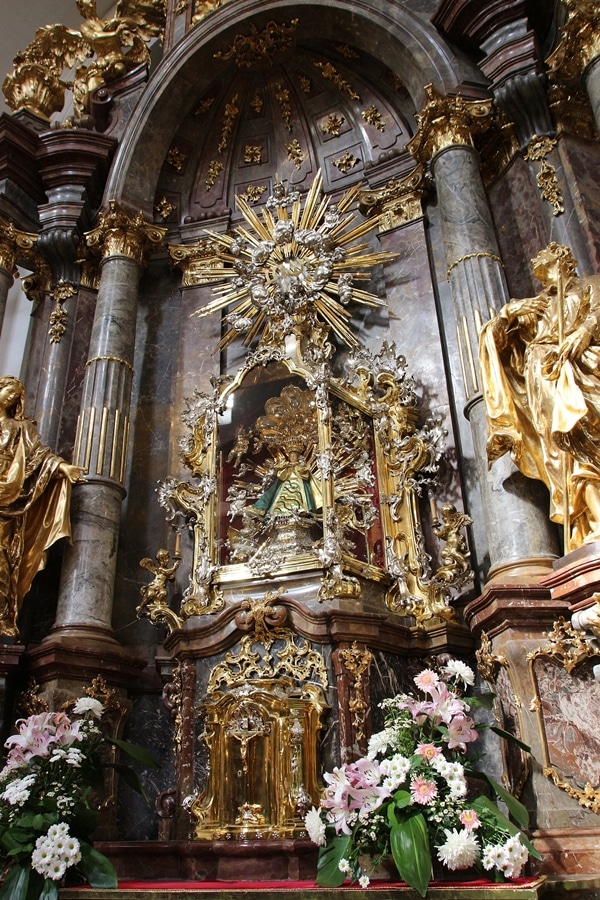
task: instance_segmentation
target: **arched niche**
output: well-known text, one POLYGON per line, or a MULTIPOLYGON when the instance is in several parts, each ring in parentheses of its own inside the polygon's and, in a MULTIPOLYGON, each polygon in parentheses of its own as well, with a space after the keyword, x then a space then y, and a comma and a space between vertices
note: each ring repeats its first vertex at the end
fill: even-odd
POLYGON ((105 199, 116 199, 126 205, 151 215, 160 170, 181 121, 193 111, 221 67, 226 73, 228 64, 214 55, 227 49, 236 35, 252 27, 260 30, 268 21, 298 18, 296 40, 301 42, 317 35, 322 40, 348 43, 379 60, 401 79, 416 111, 422 105, 424 84, 432 83, 442 92, 455 90, 464 81, 483 84, 481 74, 450 54, 442 38, 425 18, 398 4, 386 3, 380 8, 365 0, 336 0, 324 7, 309 0, 305 2, 270 0, 230 0, 188 32, 155 70, 124 134, 107 183, 105 199))

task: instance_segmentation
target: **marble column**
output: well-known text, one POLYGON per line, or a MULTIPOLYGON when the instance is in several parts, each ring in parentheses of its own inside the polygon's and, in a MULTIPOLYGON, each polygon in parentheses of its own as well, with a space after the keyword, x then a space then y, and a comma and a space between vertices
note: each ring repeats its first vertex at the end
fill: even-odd
POLYGON ((80 645, 83 638, 92 643, 111 640, 111 619, 121 503, 125 493, 124 485, 130 422, 129 416, 138 297, 138 281, 146 252, 161 243, 165 230, 145 223, 141 214, 132 218, 113 201, 98 227, 86 235, 88 246, 101 252, 101 276, 84 383, 81 411, 78 424, 74 462, 88 469, 87 483, 76 486, 73 493, 71 513, 73 537, 65 552, 56 620, 50 639, 80 645))
POLYGON ((492 569, 515 573, 524 566, 546 572, 558 553, 556 532, 549 520, 547 498, 539 484, 521 475, 507 455, 496 461, 488 472, 486 448, 487 428, 478 364, 478 336, 482 323, 509 300, 507 288, 493 223, 472 138, 473 133, 486 127, 491 108, 491 101, 470 101, 442 96, 429 85, 426 89, 426 106, 418 117, 419 129, 407 147, 421 163, 430 160, 438 196, 442 234, 455 312, 457 334, 467 406, 465 411, 470 423, 476 454, 480 487, 492 569))
POLYGON ((86 130, 59 129, 46 132, 39 139, 38 162, 40 176, 48 202, 38 205, 41 227, 37 249, 49 266, 51 273, 49 287, 54 306, 49 313, 48 334, 40 363, 37 384, 30 386, 35 399, 34 414, 45 442, 56 449, 62 422, 61 400, 65 395, 78 301, 78 291, 82 281, 81 248, 83 232, 90 219, 90 209, 96 208, 115 144, 111 138, 86 130))
MULTIPOLYGON (((16 263, 18 257, 29 256, 37 240, 37 235, 20 231, 11 223, 4 219, 0 218, 0 331, 1 331, 5 313, 8 293, 13 283, 16 263)), ((1 374, 15 374, 13 373, 0 373, 1 374)))

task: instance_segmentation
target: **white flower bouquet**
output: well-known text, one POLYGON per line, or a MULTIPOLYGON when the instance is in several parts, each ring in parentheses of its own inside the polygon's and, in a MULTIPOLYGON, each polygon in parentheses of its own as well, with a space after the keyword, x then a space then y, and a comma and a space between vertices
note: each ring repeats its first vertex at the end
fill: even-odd
MULTIPOLYGON (((93 698, 83 697, 75 703, 71 717, 64 712, 47 712, 18 721, 18 733, 7 740, 5 745, 9 750, 6 763, 0 774, 0 859, 5 877, 0 892, 0 900, 57 900, 60 882, 77 872, 94 887, 117 887, 115 869, 107 858, 94 849, 88 837, 98 825, 100 815, 91 798, 100 796, 103 788, 103 769, 107 764, 103 752, 108 745, 119 747, 139 762, 148 766, 157 766, 151 756, 142 748, 124 741, 106 737, 101 730, 102 704, 93 698)), ((113 764, 132 786, 143 793, 135 771, 125 766, 113 764)))
MULTIPOLYGON (((422 695, 419 699, 405 693, 383 702, 385 728, 370 738, 367 756, 323 775, 327 786, 319 809, 313 808, 305 818, 309 837, 320 847, 317 885, 336 888, 348 877, 366 887, 370 880, 360 861, 367 855, 375 866, 391 855, 402 879, 424 897, 432 876, 432 855, 446 871, 479 870, 499 881, 519 876, 529 856, 541 857, 520 829, 527 829, 528 817, 525 807, 485 773, 473 770, 466 755, 468 745, 477 740, 480 728, 469 714, 475 705, 490 706, 492 695, 465 698, 461 691, 474 683, 474 672, 462 662, 453 659, 439 672, 426 669, 413 679, 422 695), (505 804, 511 818, 505 815, 486 793, 470 799, 467 780, 478 779, 486 782, 491 793, 505 804)), ((504 738, 512 737, 499 729, 492 728, 504 738)))

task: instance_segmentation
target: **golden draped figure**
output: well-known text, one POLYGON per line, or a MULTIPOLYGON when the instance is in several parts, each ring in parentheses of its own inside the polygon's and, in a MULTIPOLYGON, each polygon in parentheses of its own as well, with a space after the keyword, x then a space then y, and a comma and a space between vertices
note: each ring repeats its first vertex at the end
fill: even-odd
POLYGON ((24 417, 25 391, 21 382, 13 376, 0 377, 0 634, 13 636, 18 633, 16 621, 19 609, 36 573, 43 568, 47 549, 61 537, 70 536, 69 507, 71 483, 83 480, 83 470, 67 463, 42 444, 33 422, 24 417))
POLYGON ((487 449, 490 463, 508 451, 519 470, 526 476, 544 481, 550 491, 550 519, 565 525, 565 551, 600 538, 600 285, 593 279, 577 278, 575 274, 577 264, 568 247, 552 242, 532 260, 533 274, 542 282, 542 289, 536 297, 511 300, 482 330, 480 338, 480 363, 489 434, 487 449))

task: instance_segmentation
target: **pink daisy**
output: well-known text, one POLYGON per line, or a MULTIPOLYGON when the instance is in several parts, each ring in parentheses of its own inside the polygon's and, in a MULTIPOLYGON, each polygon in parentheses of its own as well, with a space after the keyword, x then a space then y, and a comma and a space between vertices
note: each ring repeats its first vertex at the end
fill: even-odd
POLYGON ((480 827, 481 823, 477 813, 472 809, 464 809, 459 816, 460 821, 468 832, 475 830, 480 827))
POLYGON ((421 755, 425 760, 430 760, 435 758, 441 754, 442 750, 433 744, 429 743, 427 744, 419 744, 416 749, 414 754, 421 755))
POLYGON ((423 805, 429 805, 436 797, 438 792, 437 787, 434 781, 430 781, 420 776, 414 776, 411 780, 411 794, 413 802, 423 805))
POLYGON ((426 669, 413 678, 414 682, 419 689, 429 694, 434 687, 439 683, 439 677, 435 672, 430 669, 426 669))

